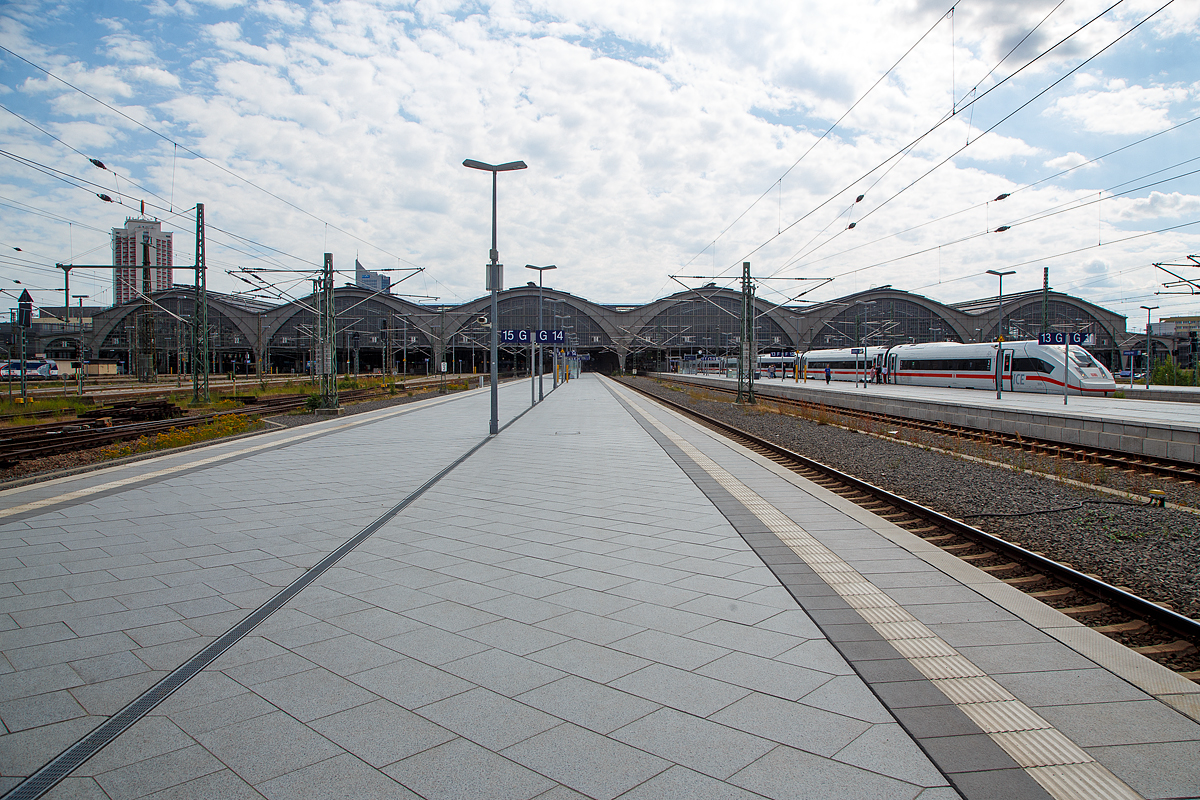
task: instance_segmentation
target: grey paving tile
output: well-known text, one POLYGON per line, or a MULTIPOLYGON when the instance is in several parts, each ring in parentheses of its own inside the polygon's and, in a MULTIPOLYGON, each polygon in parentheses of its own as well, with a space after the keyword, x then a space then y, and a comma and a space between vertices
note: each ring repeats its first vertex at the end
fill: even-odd
POLYGON ((524 703, 586 728, 606 734, 660 708, 658 704, 606 686, 574 676, 569 676, 521 695, 517 699, 524 703))
POLYGON ((556 633, 534 625, 530 625, 510 619, 501 619, 493 622, 463 631, 462 635, 491 646, 518 655, 527 655, 566 641, 567 637, 560 633, 556 633))
POLYGON ((715 778, 725 779, 774 748, 777 743, 669 708, 663 708, 639 719, 612 733, 613 738, 715 778))
MULTIPOLYGON (((111 800, 109 796, 92 777, 68 777, 43 796, 48 800, 111 800)), ((3 791, 7 791, 9 787, 4 786, 3 791)), ((10 780, 16 781, 18 779, 14 778, 10 780)))
POLYGON ((331 618, 328 622, 352 633, 377 641, 411 631, 421 627, 421 623, 395 612, 377 607, 372 607, 367 609, 353 612, 331 618))
POLYGON ((328 639, 298 648, 296 653, 336 674, 346 676, 398 660, 401 656, 394 650, 357 635, 352 634, 328 639))
POLYGON ((491 750, 497 751, 559 725, 560 721, 554 717, 485 689, 480 688, 422 707, 419 714, 442 726, 491 750))
POLYGON ((634 635, 612 642, 609 647, 653 661, 688 670, 692 670, 717 659, 729 653, 728 649, 655 630, 645 630, 634 635))
POLYGON ((599 645, 606 645, 639 632, 642 629, 637 626, 615 620, 578 611, 575 611, 543 621, 538 626, 572 638, 579 639, 599 645))
POLYGON ((144 671, 137 674, 72 688, 70 692, 75 699, 89 714, 110 715, 115 713, 166 675, 164 671, 144 671))
POLYGON ((114 632, 76 638, 47 644, 30 646, 7 651, 5 655, 12 666, 18 670, 25 670, 55 664, 59 664, 91 657, 136 649, 138 645, 123 632, 114 632))
POLYGON ((256 788, 270 800, 285 800, 318 797, 327 800, 416 800, 418 796, 400 784, 350 755, 346 754, 326 760, 259 784, 256 788))
POLYGON ((278 655, 223 669, 224 674, 245 686, 249 687, 312 669, 313 663, 289 651, 284 651, 278 655))
POLYGON ((635 605, 636 601, 613 594, 580 587, 575 587, 548 596, 543 599, 550 603, 600 616, 607 616, 635 605))
POLYGON ((413 709, 474 688, 473 684, 444 671, 408 658, 353 675, 353 682, 405 708, 413 709))
POLYGON ((878 724, 873 726, 854 741, 836 753, 834 757, 839 761, 897 779, 922 786, 945 785, 945 778, 898 724, 878 724))
POLYGON ((562 643, 528 655, 530 659, 556 668, 565 672, 601 683, 606 683, 650 665, 651 661, 587 642, 565 638, 562 643))
POLYGON ((639 696, 657 703, 699 716, 706 717, 750 694, 749 690, 716 680, 661 664, 653 664, 641 670, 611 682, 613 687, 639 696))
POLYGON ((451 632, 459 632, 498 620, 498 616, 450 601, 444 601, 404 611, 405 615, 424 623, 451 632))
POLYGON ((501 650, 493 649, 442 665, 442 669, 500 694, 511 697, 564 677, 561 671, 501 650))
POLYGON ((638 580, 614 588, 609 592, 625 597, 665 607, 674 607, 704 595, 700 592, 638 580))
POLYGON ((85 711, 68 691, 62 690, 8 701, 0 705, 0 720, 8 731, 14 732, 50 724, 87 715, 85 711))
POLYGON ((563 606, 517 594, 509 593, 501 597, 481 602, 476 606, 480 609, 507 619, 527 624, 533 624, 567 612, 563 606))
POLYGON ((635 605, 610 615, 610 618, 646 628, 676 635, 686 634, 711 623, 711 618, 645 602, 640 602, 635 605))
POLYGON ((79 775, 99 775, 167 753, 192 747, 196 743, 167 718, 159 716, 147 716, 83 764, 75 773, 79 775))
POLYGON ((819 757, 803 751, 780 746, 730 778, 729 782, 771 798, 810 800, 823 800, 834 797, 852 797, 876 800, 909 800, 916 797, 922 788, 861 769, 819 757))
POLYGON ((722 620, 710 624, 688 634, 688 638, 755 655, 772 658, 803 643, 801 638, 753 626, 742 625, 722 620))
POLYGON ((454 734, 423 718, 386 700, 382 699, 313 721, 311 726, 327 738, 374 767, 382 767, 456 738, 454 734))
POLYGON ((58 754, 105 720, 101 717, 81 717, 16 733, 0 736, 0 764, 6 774, 24 776, 30 775, 47 761, 47 753, 58 754))
POLYGON ((508 748, 501 754, 586 795, 601 800, 610 800, 669 767, 668 762, 626 745, 569 723, 565 724, 508 748))
POLYGON ((695 670, 699 674, 757 691, 790 700, 796 700, 807 695, 830 680, 830 676, 826 673, 740 652, 735 652, 709 663, 695 670))
POLYGON ((277 712, 230 725, 198 735, 197 740, 209 751, 249 783, 256 784, 332 757, 344 751, 304 725, 281 712, 277 712))
POLYGON ((782 612, 778 609, 728 598, 705 595, 681 604, 676 608, 745 625, 756 625, 782 612))
POLYGON ((476 800, 480 798, 499 800, 524 800, 538 796, 553 787, 554 783, 542 775, 466 740, 459 738, 396 763, 383 770, 386 774, 428 800, 476 800))
POLYGON ((1094 668, 1078 670, 1062 670, 1050 672, 1004 673, 996 675, 994 679, 1031 707, 1065 705, 1077 703, 1101 703, 1142 700, 1146 697, 1145 693, 1103 669, 1094 668))
POLYGON ((59 663, 0 675, 0 701, 4 701, 41 694, 47 692, 77 686, 85 682, 70 665, 59 663))
POLYGON ((854 674, 853 670, 838 651, 828 641, 821 639, 813 639, 777 656, 776 660, 828 673, 834 675, 850 675, 854 674))
POLYGON ((1039 706, 1036 711, 1062 732, 1082 747, 1171 742, 1192 742, 1200 755, 1200 725, 1157 700, 1141 700, 1109 703, 1076 704, 1061 706, 1039 706))
POLYGON ((136 797, 158 791, 222 769, 222 764, 202 746, 193 745, 133 763, 96 776, 96 781, 110 797, 136 797))
POLYGON ((261 800, 262 796, 248 784, 228 769, 221 769, 190 781, 184 782, 146 796, 146 800, 210 800, 215 797, 224 800, 261 800))
POLYGON ((433 627, 424 626, 415 630, 382 640, 380 644, 399 653, 435 666, 486 650, 487 646, 464 636, 433 627))
POLYGON ((683 797, 692 800, 759 800, 761 795, 751 793, 723 781, 718 780, 680 766, 674 766, 620 796, 620 800, 678 800, 683 797))
POLYGON ((1187 743, 1181 742, 1089 748, 1088 752, 1145 798, 1160 798, 1195 797, 1200 783, 1200 747, 1195 742, 1187 743), (1171 769, 1163 769, 1162 765, 1171 765, 1171 769))
POLYGON ((831 756, 864 733, 871 725, 863 721, 771 696, 755 693, 740 700, 710 717, 713 721, 822 756, 831 756))
POLYGON ((1054 642, 1036 645, 1016 644, 968 646, 958 648, 961 653, 990 675, 1014 672, 1031 672, 1088 669, 1094 667, 1095 663, 1064 645, 1054 642))
POLYGON ((180 729, 192 736, 200 734, 238 722, 276 712, 278 708, 258 695, 244 690, 241 694, 237 694, 200 705, 177 709, 166 714, 180 729))

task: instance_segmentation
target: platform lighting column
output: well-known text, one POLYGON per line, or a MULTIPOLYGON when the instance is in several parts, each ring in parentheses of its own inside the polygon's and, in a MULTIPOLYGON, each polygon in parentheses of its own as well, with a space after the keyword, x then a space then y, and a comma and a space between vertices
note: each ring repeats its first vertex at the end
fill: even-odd
MULTIPOLYGON (((556 269, 556 265, 540 266, 536 266, 527 264, 526 268, 537 270, 539 274, 538 319, 538 326, 539 332, 543 327, 543 279, 545 271, 556 269)), ((538 402, 544 399, 543 385, 542 350, 539 344, 538 351, 537 367, 538 385, 538 402)))
POLYGON ((84 369, 84 340, 83 317, 83 300, 90 297, 90 295, 74 295, 72 296, 79 299, 79 342, 78 347, 79 367, 77 371, 78 395, 83 396, 84 379, 83 375, 84 369))
POLYGON ((1015 274, 1014 270, 1006 271, 986 270, 987 274, 998 276, 999 280, 999 320, 997 324, 997 341, 1003 342, 1003 276, 1015 274))
MULTIPOLYGON (((865 349, 861 332, 862 320, 860 310, 856 315, 856 336, 858 343, 855 349, 863 352, 856 354, 856 388, 858 385, 858 358, 861 354, 863 361, 863 389, 866 385, 865 364, 865 349)), ((876 301, 870 301, 856 300, 854 306, 865 306, 874 305, 876 301)))
MULTIPOLYGON (((1152 360, 1151 339, 1151 311, 1160 308, 1157 306, 1141 306, 1141 308, 1147 310, 1147 325, 1146 329, 1147 343, 1146 369, 1145 376, 1145 388, 1148 389, 1150 385, 1151 377, 1152 360)), ((1131 382, 1133 368, 1131 363, 1131 382)))
POLYGON ((522 161, 518 161, 497 165, 466 159, 463 163, 465 167, 491 172, 493 180, 492 205, 492 234, 490 254, 490 260, 487 266, 487 288, 491 292, 490 315, 490 379, 491 411, 489 431, 491 436, 499 433, 498 417, 498 353, 499 331, 498 295, 502 281, 502 265, 498 261, 497 238, 497 181, 496 176, 499 171, 509 171, 526 169, 527 165, 522 161))

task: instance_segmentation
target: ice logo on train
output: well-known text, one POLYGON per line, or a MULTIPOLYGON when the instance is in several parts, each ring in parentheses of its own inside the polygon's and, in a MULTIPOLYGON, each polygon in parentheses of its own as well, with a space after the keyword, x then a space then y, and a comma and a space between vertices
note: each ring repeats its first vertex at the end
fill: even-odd
POLYGON ((863 380, 874 368, 874 375, 881 376, 886 366, 887 382, 906 385, 995 390, 998 376, 1002 390, 1061 394, 1065 388, 1070 395, 1108 396, 1117 390, 1114 377, 1105 366, 1097 361, 1083 347, 1069 347, 1064 346, 1039 344, 1036 340, 996 343, 963 344, 947 342, 811 351, 802 355, 801 370, 808 379, 824 380, 827 366, 832 380, 847 381, 863 380), (998 346, 1001 350, 1002 365, 996 363, 998 346))

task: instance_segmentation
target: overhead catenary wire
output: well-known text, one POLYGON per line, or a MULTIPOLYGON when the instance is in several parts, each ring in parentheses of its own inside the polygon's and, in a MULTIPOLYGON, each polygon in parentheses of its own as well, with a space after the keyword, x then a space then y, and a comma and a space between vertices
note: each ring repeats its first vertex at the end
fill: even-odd
MULTIPOLYGON (((902 157, 915 146, 953 118, 948 113, 927 130, 814 207, 786 227, 779 233, 772 235, 731 263, 726 269, 730 269, 745 261, 771 243, 868 177, 894 160, 902 157)), ((981 94, 972 99, 964 108, 972 106, 1093 24, 1125 0, 1118 0, 1102 12, 1096 15, 981 94)), ((993 130, 1020 110, 1051 89, 1072 73, 1076 71, 1131 33, 1175 0, 1169 0, 1166 4, 1141 21, 1076 67, 1067 75, 1060 78, 1009 114, 986 132, 993 130)), ((957 150, 955 154, 944 160, 904 188, 910 188, 937 168, 982 138, 983 134, 957 150)), ((877 206, 861 218, 860 222, 878 210, 877 206)))
POLYGON ((263 187, 234 171, 210 159, 185 145, 179 143, 157 130, 125 113, 125 112, 55 74, 49 70, 27 59, 4 45, 0 44, 0 50, 101 105, 128 121, 222 172, 286 205, 294 210, 335 230, 351 239, 414 267, 420 266, 371 242, 366 240, 335 224, 329 222, 298 205, 263 187))

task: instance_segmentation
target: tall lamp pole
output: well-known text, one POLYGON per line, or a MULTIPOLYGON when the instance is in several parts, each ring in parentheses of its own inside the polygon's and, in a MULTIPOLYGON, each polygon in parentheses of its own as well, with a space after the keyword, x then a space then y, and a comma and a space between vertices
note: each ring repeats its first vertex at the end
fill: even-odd
MULTIPOLYGON (((543 327, 543 280, 545 271, 556 269, 556 265, 541 266, 537 266, 526 264, 526 268, 539 271, 539 277, 538 328, 540 332, 543 327)), ((542 350, 539 342, 538 349, 537 365, 538 389, 538 399, 539 403, 544 397, 543 388, 542 350)))
POLYGON ((501 165, 493 165, 478 161, 467 159, 462 163, 465 167, 491 172, 493 180, 492 205, 492 232, 490 260, 487 266, 487 287, 491 293, 490 316, 490 387, 491 411, 489 433, 496 436, 499 432, 498 417, 498 340, 499 335, 498 292, 502 283, 502 265, 498 261, 497 238, 497 185, 496 174, 500 171, 508 171, 526 169, 527 165, 522 161, 509 162, 501 165))
POLYGON ((79 343, 78 348, 79 366, 77 373, 78 395, 83 396, 84 378, 84 334, 83 311, 83 300, 89 298, 91 295, 71 295, 79 300, 79 343))
MULTIPOLYGON (((1151 311, 1160 308, 1157 306, 1150 307, 1148 306, 1141 306, 1141 308, 1147 310, 1147 326, 1146 330, 1147 342, 1147 356, 1145 378, 1145 387, 1149 389, 1151 378, 1152 360, 1151 356, 1152 352, 1151 347, 1151 311)), ((1131 378, 1133 368, 1131 363, 1131 378)))
POLYGON ((1002 326, 1003 320, 1003 276, 1015 274, 1015 271, 1006 271, 986 270, 987 274, 998 276, 999 280, 999 320, 997 326, 997 341, 1003 342, 1003 330, 1002 326))

